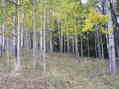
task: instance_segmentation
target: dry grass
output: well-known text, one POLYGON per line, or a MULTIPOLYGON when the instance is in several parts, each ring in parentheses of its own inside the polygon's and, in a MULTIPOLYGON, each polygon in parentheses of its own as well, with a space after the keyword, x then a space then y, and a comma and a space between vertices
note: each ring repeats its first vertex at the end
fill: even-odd
MULTIPOLYGON (((50 54, 47 58, 47 73, 45 73, 44 75, 42 66, 40 62, 40 58, 37 58, 38 61, 39 59, 39 62, 37 62, 36 70, 33 69, 32 60, 33 60, 32 57, 22 57, 22 63, 23 67, 21 72, 20 70, 20 75, 15 77, 19 77, 17 78, 27 81, 25 80, 36 81, 45 79, 47 80, 47 84, 43 86, 47 86, 48 89, 119 89, 119 75, 111 75, 109 72, 108 67, 109 65, 108 61, 98 59, 86 58, 80 58, 68 55, 59 54, 53 53, 55 54, 50 54)), ((2 64, 0 64, 0 66, 6 63, 3 59, 5 58, 1 58, 2 64)), ((3 73, 6 69, 7 72, 7 68, 6 66, 3 72, 2 70, 4 69, 0 69, 3 73)), ((12 58, 11 61, 13 61, 12 58)), ((16 88, 19 89, 21 88, 16 88)), ((38 88, 40 89, 40 87, 38 88)))

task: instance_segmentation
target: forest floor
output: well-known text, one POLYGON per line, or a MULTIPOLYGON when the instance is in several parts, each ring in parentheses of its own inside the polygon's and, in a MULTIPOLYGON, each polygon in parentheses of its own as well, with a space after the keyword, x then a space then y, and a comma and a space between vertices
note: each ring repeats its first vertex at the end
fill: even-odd
POLYGON ((69 55, 66 55, 54 53, 55 54, 50 54, 47 58, 47 73, 44 74, 42 66, 42 60, 39 60, 39 58, 35 58, 39 61, 37 61, 37 65, 35 70, 33 70, 32 63, 33 63, 32 58, 33 57, 28 56, 22 57, 22 65, 21 70, 20 70, 16 72, 10 70, 12 69, 14 64, 13 65, 14 58, 11 57, 9 61, 9 64, 11 65, 7 65, 6 57, 1 57, 0 60, 0 89, 119 89, 119 75, 111 75, 109 72, 109 62, 106 60, 101 59, 85 58, 81 58, 69 55))

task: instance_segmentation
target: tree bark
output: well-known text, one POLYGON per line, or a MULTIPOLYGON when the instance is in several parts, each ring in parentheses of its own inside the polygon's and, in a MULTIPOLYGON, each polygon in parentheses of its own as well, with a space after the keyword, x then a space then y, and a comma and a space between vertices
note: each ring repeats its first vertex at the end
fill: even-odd
MULTIPOLYGON (((109 54, 110 64, 110 71, 112 74, 116 74, 116 57, 115 48, 114 37, 114 33, 112 32, 113 33, 108 34, 108 43, 107 41, 108 47, 108 54, 109 52, 108 56, 109 54)), ((110 4, 108 0, 106 2, 106 10, 108 17, 109 15, 108 29, 109 30, 111 30, 111 28, 113 32, 113 25, 111 14, 111 12, 109 8, 110 8, 110 4)))
MULTIPOLYGON (((17 12, 17 55, 16 66, 15 71, 18 71, 20 69, 21 65, 20 51, 20 23, 21 25, 20 18, 20 9, 17 5, 17 10, 16 8, 17 12)), ((19 6, 20 4, 20 0, 18 0, 17 3, 19 6)))
POLYGON ((32 19, 33 33, 33 66, 35 70, 36 67, 36 10, 35 3, 36 5, 36 0, 32 0, 33 4, 33 14, 32 19))

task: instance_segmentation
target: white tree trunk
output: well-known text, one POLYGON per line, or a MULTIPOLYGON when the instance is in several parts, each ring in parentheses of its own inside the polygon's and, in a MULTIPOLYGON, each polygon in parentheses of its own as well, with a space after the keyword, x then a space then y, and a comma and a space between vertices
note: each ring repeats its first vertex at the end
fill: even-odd
POLYGON ((89 34, 87 32, 87 43, 88 55, 86 56, 90 57, 90 43, 89 38, 89 34))
POLYGON ((96 44, 97 56, 98 57, 101 59, 101 48, 100 41, 100 37, 99 33, 100 35, 98 25, 96 29, 96 35, 95 33, 96 39, 96 44))
MULTIPOLYGON (((20 15, 20 9, 17 5, 17 10, 16 8, 17 12, 17 53, 16 66, 15 71, 19 71, 21 67, 21 63, 20 52, 20 26, 21 22, 19 21, 21 21, 20 17, 21 13, 20 15)), ((20 4, 20 0, 18 0, 17 3, 19 6, 20 4)))
POLYGON ((78 37, 79 36, 75 35, 75 52, 76 56, 79 56, 78 43, 78 37))
POLYGON ((60 52, 63 53, 63 34, 61 30, 60 33, 60 52))
MULTIPOLYGON (((114 33, 112 32, 113 33, 108 34, 108 43, 107 41, 108 49, 108 53, 110 61, 110 70, 112 74, 116 74, 116 57, 115 48, 114 37, 114 33)), ((112 30, 113 31, 113 24, 111 14, 110 8, 109 10, 110 6, 109 1, 107 0, 106 3, 106 10, 108 17, 109 15, 108 29, 108 30, 112 30)))
POLYGON ((46 14, 47 10, 48 9, 44 8, 44 17, 43 30, 43 50, 42 48, 43 52, 43 64, 44 74, 46 71, 46 28, 47 18, 46 20, 47 12, 46 14))
POLYGON ((35 9, 36 0, 31 1, 33 2, 33 14, 32 19, 33 31, 33 66, 35 70, 36 67, 36 7, 35 9))
POLYGON ((50 52, 52 53, 53 52, 53 48, 52 39, 52 32, 50 32, 50 42, 49 40, 50 46, 50 52))

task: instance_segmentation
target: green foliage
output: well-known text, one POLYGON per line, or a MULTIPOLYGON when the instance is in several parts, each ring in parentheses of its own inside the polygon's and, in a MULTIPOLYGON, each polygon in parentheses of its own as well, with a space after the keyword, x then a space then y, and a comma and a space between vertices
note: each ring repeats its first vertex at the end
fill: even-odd
POLYGON ((3 24, 3 18, 4 17, 0 16, 0 24, 3 24))
POLYGON ((102 13, 96 12, 96 10, 91 8, 90 10, 89 8, 89 12, 86 19, 85 18, 85 22, 83 30, 84 32, 91 31, 93 31, 96 27, 97 29, 97 24, 99 28, 104 28, 104 24, 105 26, 108 22, 108 16, 104 15, 100 14, 102 13))
POLYGON ((0 24, 3 24, 3 17, 2 10, 0 10, 0 24))
MULTIPOLYGON (((35 0, 33 5, 33 1, 31 0, 24 0, 22 1, 21 2, 21 6, 18 7, 21 11, 22 14, 20 16, 24 15, 24 18, 22 22, 28 29, 28 31, 32 31, 32 24, 33 8, 37 9, 36 10, 36 16, 35 16, 36 26, 37 32, 38 30, 39 32, 42 27, 43 19, 42 19, 44 16, 44 8, 48 9, 47 10, 47 15, 46 20, 47 18, 47 23, 53 31, 57 30, 58 25, 60 22, 61 26, 61 33, 62 31, 64 35, 67 34, 73 34, 78 35, 82 33, 83 32, 87 32, 94 31, 96 27, 97 24, 101 32, 106 33, 110 33, 111 31, 111 30, 108 32, 104 30, 104 25, 107 24, 108 20, 108 16, 102 15, 102 14, 98 12, 96 12, 95 8, 94 10, 95 6, 96 0, 91 1, 89 0, 87 4, 83 5, 82 5, 80 0, 48 0, 46 3, 45 0, 35 0), (92 7, 93 5, 94 7, 92 7)), ((12 26, 8 28, 11 29, 16 26, 15 25, 12 19, 16 12, 16 8, 15 5, 12 5, 8 3, 6 4, 3 5, 9 5, 6 7, 7 17, 7 22, 8 26, 12 25, 12 26)), ((0 11, 0 24, 4 23, 3 22, 3 16, 1 8, 0 11)))

